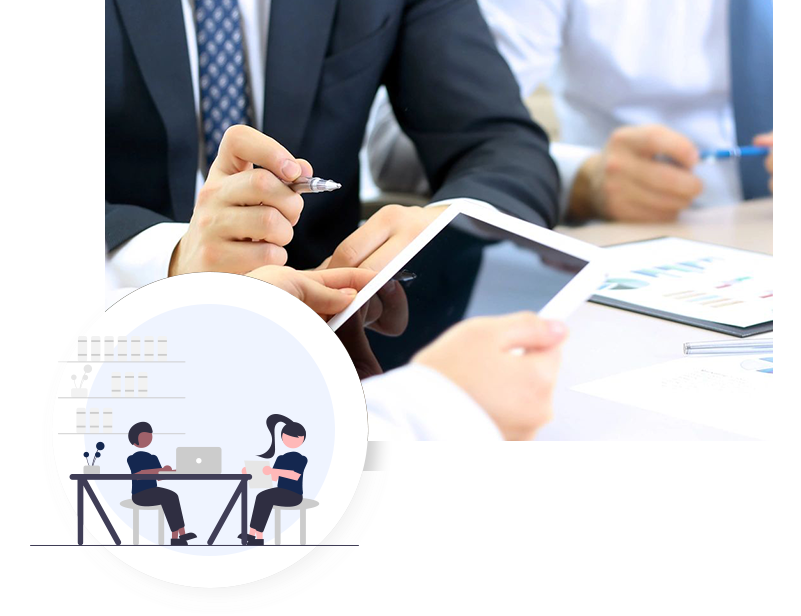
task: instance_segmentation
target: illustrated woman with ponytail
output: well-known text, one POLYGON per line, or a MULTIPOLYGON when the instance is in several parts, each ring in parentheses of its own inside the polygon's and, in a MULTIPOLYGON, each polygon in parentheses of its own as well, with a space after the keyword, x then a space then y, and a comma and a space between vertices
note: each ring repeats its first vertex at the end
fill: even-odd
MULTIPOLYGON (((271 475, 273 482, 277 482, 277 487, 262 491, 256 497, 251 518, 251 527, 247 539, 247 545, 264 545, 263 533, 274 506, 288 507, 300 504, 303 499, 303 474, 307 464, 307 458, 295 450, 277 457, 272 466, 264 466, 263 473, 271 475)), ((258 457, 269 459, 275 455, 275 429, 277 424, 282 422, 285 424, 281 432, 281 441, 291 449, 297 449, 305 442, 306 432, 303 426, 278 413, 268 416, 266 423, 271 437, 271 444, 268 450, 258 457)), ((242 472, 247 472, 243 467, 242 472)))

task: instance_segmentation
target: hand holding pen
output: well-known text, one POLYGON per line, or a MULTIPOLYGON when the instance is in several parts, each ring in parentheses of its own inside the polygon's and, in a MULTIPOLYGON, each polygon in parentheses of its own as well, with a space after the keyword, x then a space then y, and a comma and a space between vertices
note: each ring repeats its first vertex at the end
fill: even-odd
POLYGON ((659 125, 623 126, 614 131, 601 152, 587 159, 580 169, 572 189, 569 206, 571 215, 577 218, 597 217, 632 222, 666 222, 675 219, 679 212, 688 207, 702 190, 702 183, 692 170, 699 160, 696 145, 685 136, 665 126, 659 125), (665 163, 659 156, 668 156, 673 163, 665 163))
POLYGON ((188 229, 173 252, 168 275, 204 271, 223 271, 233 273, 246 273, 265 265, 285 265, 287 258, 286 245, 293 239, 293 226, 298 222, 305 202, 293 184, 302 192, 320 190, 319 180, 314 179, 312 166, 306 161, 295 157, 279 143, 251 127, 236 125, 226 131, 205 183, 199 193, 188 229))

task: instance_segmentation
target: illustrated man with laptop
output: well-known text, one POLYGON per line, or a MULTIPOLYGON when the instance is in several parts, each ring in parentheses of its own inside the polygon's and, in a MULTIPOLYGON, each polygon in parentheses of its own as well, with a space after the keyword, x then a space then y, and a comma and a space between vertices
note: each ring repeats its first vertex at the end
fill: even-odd
MULTIPOLYGON (((188 545, 188 541, 197 537, 195 533, 186 533, 180 502, 177 494, 171 490, 157 486, 158 479, 149 480, 139 479, 132 481, 132 501, 139 506, 161 506, 172 533, 171 545, 188 545)), ((204 465, 203 457, 195 456, 197 463, 193 466, 191 448, 178 448, 178 464, 182 473, 201 472, 215 472, 212 467, 216 467, 216 473, 220 473, 221 453, 218 448, 202 448, 205 449, 214 449, 217 454, 210 459, 207 457, 204 465), (195 466, 207 466, 206 470, 198 471, 195 466)), ((145 474, 154 475, 165 472, 177 472, 168 465, 162 467, 158 457, 144 451, 138 451, 127 458, 128 465, 132 474, 145 474)), ((143 449, 150 445, 153 439, 153 428, 146 422, 139 422, 129 429, 128 437, 131 444, 138 448, 143 449)))

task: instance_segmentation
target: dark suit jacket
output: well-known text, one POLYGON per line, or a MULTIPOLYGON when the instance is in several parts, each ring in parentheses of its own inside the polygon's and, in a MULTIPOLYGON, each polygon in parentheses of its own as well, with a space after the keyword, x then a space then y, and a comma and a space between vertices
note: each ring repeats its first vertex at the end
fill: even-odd
MULTIPOLYGON (((272 0, 267 51, 263 131, 283 144, 289 151, 312 162, 316 174, 343 183, 341 191, 309 196, 289 250, 289 264, 301 268, 318 265, 357 226, 360 214, 358 156, 371 104, 379 85, 386 84, 400 126, 414 140, 434 192, 433 200, 461 197, 478 198, 539 225, 553 226, 557 218, 558 177, 543 131, 533 123, 521 102, 517 83, 495 46, 474 0, 272 0)), ((189 221, 192 215, 199 143, 183 17, 180 0, 106 0, 106 243, 110 250, 154 224, 166 221, 189 221)))

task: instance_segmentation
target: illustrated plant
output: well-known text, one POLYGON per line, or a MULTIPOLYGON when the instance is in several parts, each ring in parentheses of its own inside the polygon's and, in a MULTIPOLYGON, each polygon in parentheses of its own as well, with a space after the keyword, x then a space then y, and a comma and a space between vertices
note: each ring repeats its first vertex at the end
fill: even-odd
POLYGON ((92 365, 84 365, 84 373, 81 379, 80 384, 77 383, 77 375, 73 374, 71 378, 76 389, 77 388, 81 388, 85 380, 88 379, 88 375, 92 370, 92 365))
POLYGON ((105 446, 103 442, 99 442, 95 444, 97 450, 94 455, 90 465, 89 460, 89 452, 84 452, 83 456, 86 460, 88 466, 89 465, 94 466, 95 460, 101 456, 100 451, 102 451, 105 446))

